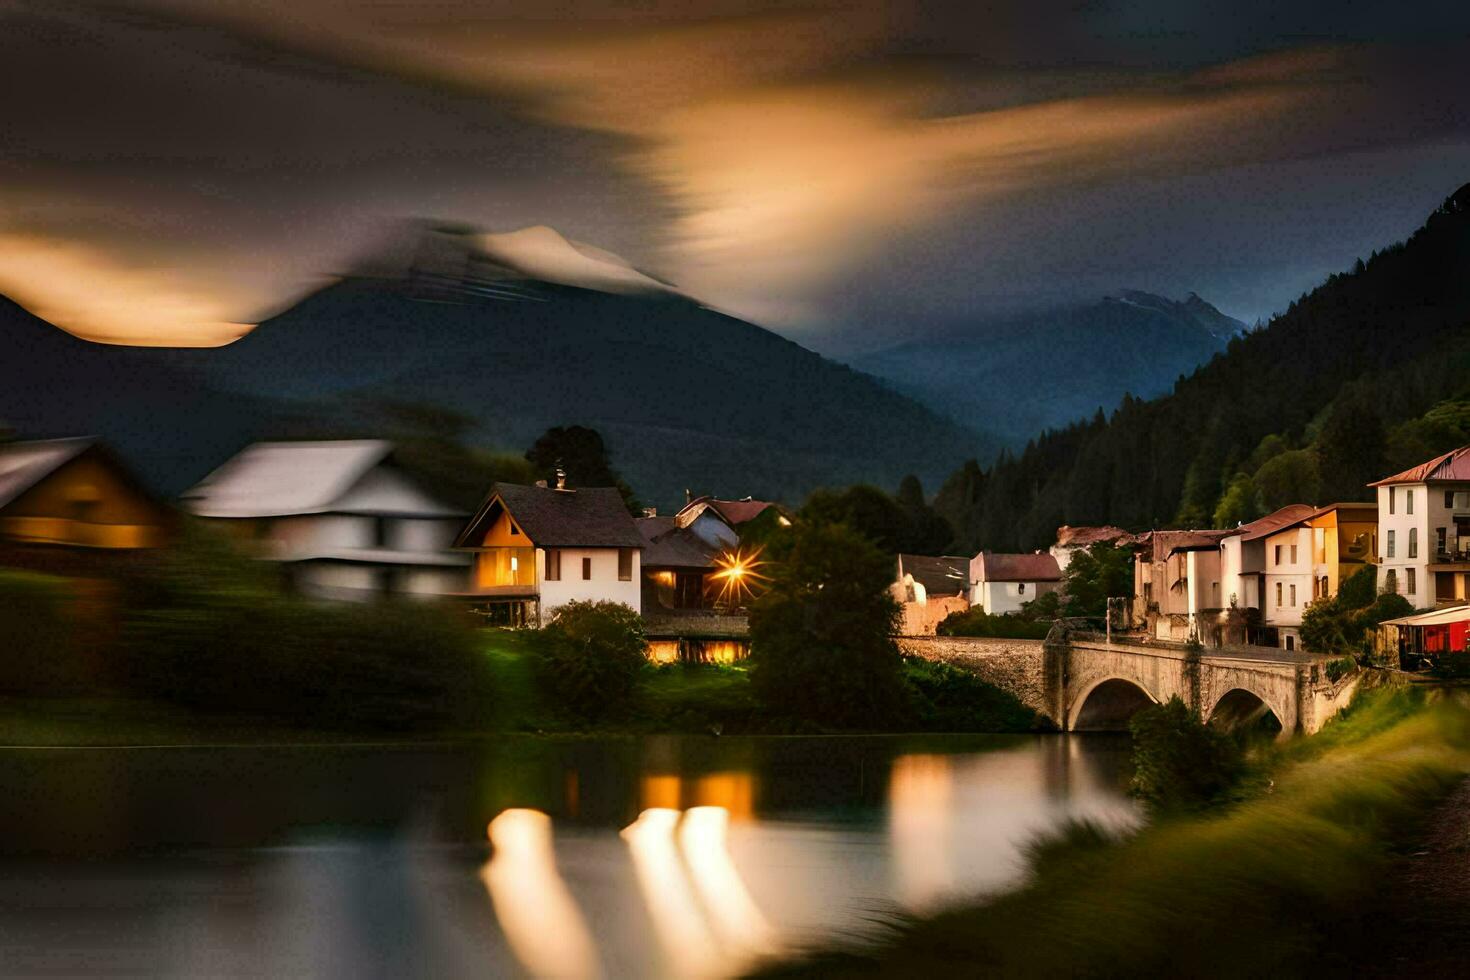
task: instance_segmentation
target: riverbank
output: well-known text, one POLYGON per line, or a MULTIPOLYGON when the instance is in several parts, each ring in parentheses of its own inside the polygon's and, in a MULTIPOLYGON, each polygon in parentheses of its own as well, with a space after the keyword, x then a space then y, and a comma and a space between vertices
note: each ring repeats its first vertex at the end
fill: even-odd
POLYGON ((1408 928, 1416 909, 1385 907, 1382 887, 1394 872, 1394 846, 1416 839, 1426 817, 1470 773, 1470 708, 1443 693, 1395 688, 1371 692, 1319 734, 1268 750, 1238 802, 1211 813, 1162 821, 1123 841, 1087 825, 1033 848, 1029 881, 1017 891, 920 920, 900 921, 868 944, 821 950, 765 968, 760 977, 1059 976, 1173 975, 1177 976, 1320 975, 1331 965, 1362 969, 1349 951, 1382 953, 1360 939, 1408 928))

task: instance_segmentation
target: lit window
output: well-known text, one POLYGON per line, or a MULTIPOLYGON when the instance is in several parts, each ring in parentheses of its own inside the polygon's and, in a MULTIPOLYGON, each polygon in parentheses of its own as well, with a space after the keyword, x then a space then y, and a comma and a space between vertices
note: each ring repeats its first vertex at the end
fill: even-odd
POLYGON ((510 569, 513 574, 519 571, 519 561, 517 556, 512 556, 510 559, 510 569))

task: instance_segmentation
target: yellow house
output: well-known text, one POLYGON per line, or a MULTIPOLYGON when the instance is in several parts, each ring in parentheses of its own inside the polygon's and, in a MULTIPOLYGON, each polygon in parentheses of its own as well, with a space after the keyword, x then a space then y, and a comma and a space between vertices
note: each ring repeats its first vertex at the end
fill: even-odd
POLYGON ((1313 598, 1337 595, 1342 581, 1365 566, 1376 563, 1378 523, 1376 503, 1337 503, 1320 508, 1307 518, 1306 523, 1312 530, 1313 570, 1313 598))
POLYGON ((9 556, 19 548, 46 546, 102 552, 120 552, 157 547, 162 542, 172 519, 172 511, 147 491, 111 450, 94 438, 75 438, 0 444, 0 540, 9 556))

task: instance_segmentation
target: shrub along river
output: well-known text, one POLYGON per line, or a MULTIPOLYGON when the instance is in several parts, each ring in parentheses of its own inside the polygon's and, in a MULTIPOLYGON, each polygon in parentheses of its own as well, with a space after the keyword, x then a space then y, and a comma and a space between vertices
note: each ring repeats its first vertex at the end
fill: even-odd
POLYGON ((0 973, 183 976, 515 976, 702 977, 728 975, 762 954, 871 928, 874 918, 1008 887, 1023 874, 1025 843, 1071 817, 1129 826, 1140 817, 1125 791, 1130 750, 1126 735, 755 738, 665 737, 574 739, 510 738, 470 745, 248 747, 0 750, 0 973))

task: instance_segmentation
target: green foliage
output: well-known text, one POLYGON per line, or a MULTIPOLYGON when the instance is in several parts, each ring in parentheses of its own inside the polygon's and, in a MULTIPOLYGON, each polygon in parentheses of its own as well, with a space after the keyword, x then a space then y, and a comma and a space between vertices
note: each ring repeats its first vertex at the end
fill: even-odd
POLYGON ((1304 647, 1309 650, 1325 653, 1350 653, 1362 651, 1374 627, 1383 620, 1409 614, 1413 611, 1412 605, 1399 594, 1376 594, 1376 567, 1366 565, 1342 581, 1337 596, 1319 598, 1308 604, 1303 613, 1300 633, 1304 647))
POLYGON ((1370 605, 1375 601, 1377 594, 1376 586, 1377 568, 1370 564, 1366 564, 1339 582, 1337 597, 1345 609, 1361 609, 1370 605))
POLYGON ((1243 757, 1239 744, 1228 735, 1206 725, 1177 695, 1165 703, 1144 708, 1132 717, 1130 727, 1134 742, 1134 765, 1133 789, 1137 795, 1162 810, 1184 810, 1200 807, 1222 799, 1237 783, 1243 772, 1243 757))
POLYGON ((1274 457, 1257 470, 1253 479, 1258 490, 1262 509, 1268 513, 1292 503, 1315 502, 1321 494, 1321 480, 1318 457, 1314 450, 1300 449, 1282 453, 1274 457))
POLYGON ((970 672, 948 664, 906 656, 903 660, 903 677, 910 690, 912 726, 922 730, 956 732, 1018 732, 1034 730, 1039 724, 1038 715, 1013 695, 970 672))
POLYGON ((840 524, 800 522, 794 529, 782 559, 774 568, 768 591, 754 602, 750 613, 751 677, 757 696, 775 711, 827 726, 871 729, 885 726, 901 715, 904 707, 899 654, 892 637, 899 609, 887 590, 892 577, 892 560, 862 535, 840 524))
MULTIPOLYGON (((1321 491, 1325 499, 1346 501, 1365 499, 1370 492, 1366 485, 1386 474, 1386 434, 1382 419, 1365 386, 1355 385, 1339 395, 1330 408, 1315 441, 1321 468, 1321 491)), ((1301 500, 1312 501, 1317 497, 1302 497, 1301 500)))
POLYGON ((812 493, 800 512, 800 519, 809 523, 846 526, 862 534, 885 553, 942 554, 954 536, 948 524, 926 505, 917 479, 910 477, 906 481, 903 500, 895 499, 876 487, 858 485, 839 490, 818 490, 812 493))
POLYGON ((279 595, 263 565, 237 556, 223 537, 192 525, 152 571, 135 582, 125 612, 120 656, 127 686, 135 692, 200 709, 280 718, 293 724, 323 728, 421 729, 480 723, 485 700, 482 665, 472 631, 456 612, 437 603, 401 601, 361 605, 318 603, 279 595))
POLYGON ((1066 600, 1065 613, 1070 616, 1101 617, 1107 615, 1107 598, 1117 596, 1131 596, 1133 588, 1133 557, 1130 550, 1099 541, 1085 550, 1074 553, 1064 574, 1066 600))
POLYGON ((1058 618, 1062 611, 1062 594, 1057 591, 1052 591, 1043 594, 1034 599, 1022 603, 1019 615, 1023 618, 1032 622, 1042 622, 1049 623, 1058 618))
POLYGON ((22 694, 55 694, 74 690, 87 683, 85 667, 79 656, 80 639, 74 626, 75 606, 71 584, 63 578, 22 571, 0 569, 0 692, 22 694))
POLYGON ((1338 653, 1355 647, 1359 637, 1349 638, 1355 631, 1355 621, 1354 610, 1345 610, 1339 597, 1323 597, 1312 601, 1303 610, 1300 631, 1301 642, 1306 650, 1323 653, 1338 653))
POLYGON ((1357 661, 1352 657, 1344 657, 1328 661, 1324 668, 1328 681, 1334 684, 1357 669, 1357 661))
POLYGON ((706 734, 716 730, 724 735, 765 731, 773 722, 754 695, 748 670, 741 666, 671 664, 647 667, 640 677, 636 697, 637 724, 655 731, 673 731, 706 734))
POLYGON ((534 468, 539 477, 554 485, 558 466, 564 471, 567 487, 617 487, 631 513, 636 513, 642 508, 634 493, 613 468, 602 436, 595 430, 580 425, 552 427, 542 434, 525 454, 526 459, 534 468))
POLYGON ((1260 502, 1260 493, 1253 479, 1245 473, 1237 473, 1228 484, 1213 513, 1213 527, 1227 529, 1251 522, 1264 515, 1260 502))
POLYGON ((979 607, 972 607, 967 610, 950 614, 937 627, 938 635, 1027 639, 1044 639, 1052 628, 1050 619, 1038 621, 1023 614, 988 615, 979 607))
POLYGON ((646 645, 641 618, 631 607, 611 601, 573 601, 558 608, 552 621, 537 634, 533 646, 539 661, 538 671, 543 683, 558 702, 582 717, 596 719, 627 710, 638 675, 646 663, 646 645))

